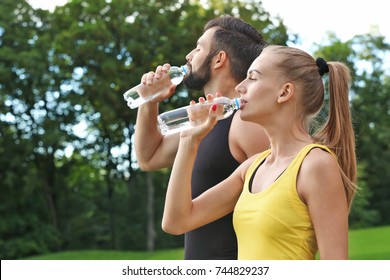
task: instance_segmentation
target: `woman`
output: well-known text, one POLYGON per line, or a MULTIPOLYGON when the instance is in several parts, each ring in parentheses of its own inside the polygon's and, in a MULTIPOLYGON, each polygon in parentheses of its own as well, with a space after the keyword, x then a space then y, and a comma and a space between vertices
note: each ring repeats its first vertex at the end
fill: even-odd
POLYGON ((241 95, 241 119, 254 122, 263 126, 270 141, 270 149, 245 161, 225 180, 196 199, 191 200, 191 172, 198 145, 216 123, 217 108, 213 106, 210 111, 208 120, 202 125, 181 133, 179 148, 172 171, 168 188, 162 226, 165 231, 174 234, 180 234, 201 226, 221 217, 234 210, 233 222, 238 241, 238 259, 314 259, 318 251, 321 259, 348 259, 348 214, 356 189, 356 167, 355 144, 348 99, 350 76, 348 68, 340 62, 326 62, 320 58, 316 60, 306 53, 294 48, 282 46, 268 46, 252 64, 248 72, 247 78, 236 87, 236 91, 241 95), (312 125, 314 117, 318 115, 324 103, 324 86, 321 76, 329 71, 329 114, 327 122, 316 130, 312 125))

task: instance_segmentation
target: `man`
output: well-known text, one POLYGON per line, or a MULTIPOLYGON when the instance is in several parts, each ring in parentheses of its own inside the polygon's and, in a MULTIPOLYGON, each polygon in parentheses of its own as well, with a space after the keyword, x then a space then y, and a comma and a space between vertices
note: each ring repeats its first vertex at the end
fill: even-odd
MULTIPOLYGON (((259 55, 266 44, 261 35, 250 25, 240 19, 228 16, 224 16, 210 21, 205 26, 203 35, 199 38, 196 48, 186 56, 189 72, 183 83, 190 89, 203 90, 205 96, 210 94, 214 96, 218 93, 229 98, 240 97, 234 88, 245 78, 249 67, 255 58, 259 55)), ((262 127, 253 123, 245 122, 240 119, 240 110, 228 118, 220 121, 202 142, 198 151, 192 174, 192 195, 194 199, 206 190, 226 178, 247 158, 268 148, 269 142, 262 127)), ((158 103, 174 93, 175 88, 172 84, 169 92, 141 106, 138 110, 137 121, 135 133, 135 149, 139 166, 144 170, 155 170, 172 166, 177 152, 180 134, 163 136, 158 129, 156 122, 158 111, 158 103)), ((185 234, 185 259, 237 259, 237 242, 232 223, 232 213, 221 219, 185 234)), ((155 79, 159 79, 169 68, 169 64, 157 67, 156 72, 149 72, 143 76, 142 82, 149 84, 155 79)))

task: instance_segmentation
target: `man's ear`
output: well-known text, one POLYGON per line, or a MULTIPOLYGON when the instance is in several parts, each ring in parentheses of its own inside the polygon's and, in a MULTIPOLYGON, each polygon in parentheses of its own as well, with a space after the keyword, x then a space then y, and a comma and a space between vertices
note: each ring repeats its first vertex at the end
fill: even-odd
POLYGON ((225 51, 219 51, 217 55, 215 56, 214 61, 214 68, 218 68, 220 67, 226 62, 227 56, 225 51))
POLYGON ((293 97, 295 90, 295 88, 293 84, 291 83, 287 83, 283 85, 281 92, 278 98, 278 103, 282 103, 287 101, 293 97))

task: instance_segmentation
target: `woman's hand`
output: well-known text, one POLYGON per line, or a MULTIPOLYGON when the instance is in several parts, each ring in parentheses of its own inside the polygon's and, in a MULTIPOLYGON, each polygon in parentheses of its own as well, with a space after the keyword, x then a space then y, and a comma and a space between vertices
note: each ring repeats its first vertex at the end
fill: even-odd
POLYGON ((207 103, 204 97, 199 98, 199 103, 195 103, 195 101, 191 101, 188 111, 189 117, 194 127, 195 128, 185 131, 181 132, 181 137, 186 137, 190 136, 191 138, 200 142, 212 129, 218 121, 218 113, 222 108, 216 104, 211 105, 210 103, 213 101, 213 97, 210 93, 207 97, 207 103), (204 106, 198 106, 202 104, 204 106))

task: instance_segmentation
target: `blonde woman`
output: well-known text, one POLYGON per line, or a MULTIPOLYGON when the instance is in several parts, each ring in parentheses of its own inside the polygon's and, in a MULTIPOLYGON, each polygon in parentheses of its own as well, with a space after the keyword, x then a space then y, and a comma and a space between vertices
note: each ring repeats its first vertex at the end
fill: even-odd
POLYGON ((167 193, 162 226, 165 231, 172 234, 181 234, 211 222, 234 210, 233 221, 238 243, 238 259, 314 259, 318 251, 321 259, 348 259, 348 214, 356 189, 356 170, 355 139, 352 125, 348 99, 350 76, 348 67, 339 62, 327 62, 321 58, 316 60, 305 52, 295 48, 280 46, 268 46, 252 64, 245 80, 235 87, 241 98, 241 119, 261 124, 270 140, 270 149, 250 158, 240 165, 228 178, 195 199, 191 200, 191 172, 199 143, 217 122, 217 107, 211 107, 207 122, 189 131, 181 133, 179 148, 172 171, 167 193), (329 73, 329 115, 326 123, 313 133, 311 123, 324 105, 324 87, 322 75, 329 73))

